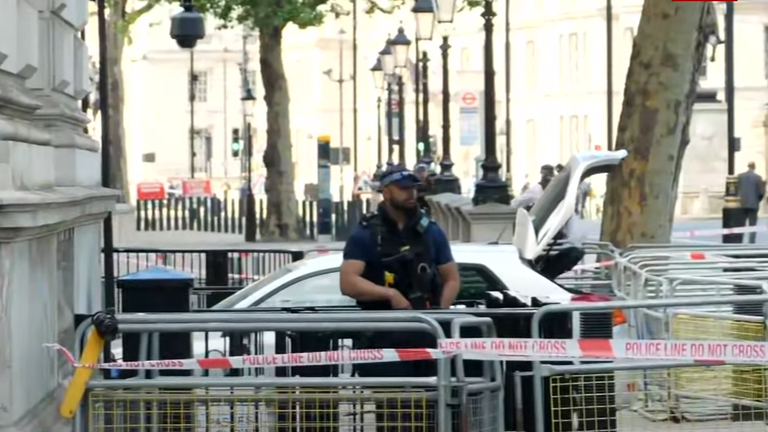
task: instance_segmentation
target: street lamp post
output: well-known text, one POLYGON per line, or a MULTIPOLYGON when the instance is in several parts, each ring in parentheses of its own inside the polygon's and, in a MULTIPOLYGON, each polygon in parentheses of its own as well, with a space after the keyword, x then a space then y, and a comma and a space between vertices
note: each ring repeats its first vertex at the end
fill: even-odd
POLYGON ((485 33, 484 54, 484 107, 485 121, 484 125, 485 143, 485 158, 481 166, 482 170, 482 177, 476 184, 473 205, 480 205, 494 202, 504 204, 510 204, 510 195, 506 183, 502 180, 499 174, 501 167, 497 156, 496 135, 496 127, 495 74, 493 60, 493 19, 495 15, 492 0, 484 0, 484 8, 483 13, 485 33))
POLYGON ((195 172, 195 110, 196 92, 198 77, 194 70, 194 49, 189 49, 188 93, 189 111, 189 132, 188 136, 190 159, 190 178, 195 178, 195 172))
MULTIPOLYGON (((382 130, 381 106, 382 102, 381 93, 378 94, 376 103, 377 107, 377 159, 376 170, 374 174, 374 179, 378 180, 383 172, 382 155, 383 149, 382 130)), ((375 88, 380 92, 385 87, 385 76, 380 56, 371 69, 375 88)))
POLYGON ((409 48, 411 41, 405 34, 404 28, 400 26, 396 35, 392 40, 390 44, 394 55, 394 66, 400 71, 397 75, 398 93, 398 103, 399 153, 399 164, 404 167, 406 166, 405 149, 405 116, 404 112, 405 105, 403 76, 406 72, 409 48))
POLYGON ((428 75, 428 64, 429 60, 427 52, 423 50, 420 62, 421 62, 422 72, 422 107, 423 111, 422 115, 421 134, 420 142, 423 144, 423 152, 421 155, 421 162, 431 166, 432 161, 430 144, 429 121, 429 91, 427 73, 428 75))
MULTIPOLYGON (((339 162, 340 184, 339 188, 341 199, 344 199, 344 164, 343 151, 345 147, 344 134, 344 84, 353 80, 355 78, 351 74, 347 77, 344 76, 344 35, 347 33, 341 28, 338 33, 339 37, 339 50, 338 77, 333 79, 333 69, 328 69, 323 72, 330 80, 338 84, 339 104, 339 162)), ((356 171, 353 175, 357 176, 356 171)))
POLYGON ((177 43, 179 47, 190 50, 190 67, 188 80, 189 92, 190 114, 189 136, 190 156, 190 176, 194 179, 194 141, 195 137, 194 122, 194 105, 195 97, 196 77, 194 73, 194 55, 193 50, 199 40, 205 37, 205 31, 204 20, 201 14, 195 10, 192 0, 183 0, 181 3, 183 10, 172 17, 170 35, 177 43))
MULTIPOLYGON (((424 146, 420 161, 431 165, 430 133, 429 128, 429 98, 428 75, 428 56, 425 49, 421 54, 420 64, 421 63, 422 117, 419 134, 419 141, 424 146)), ((425 42, 432 40, 434 32, 435 22, 435 7, 432 0, 417 0, 411 11, 414 15, 416 24, 416 40, 425 42)), ((416 55, 419 56, 418 49, 416 55)))
POLYGON ((442 66, 442 155, 440 163, 441 170, 439 175, 435 180, 435 193, 451 193, 460 194, 461 190, 459 179, 452 172, 453 163, 451 158, 450 115, 450 105, 451 97, 449 83, 449 37, 450 27, 453 21, 456 7, 456 0, 437 0, 436 21, 441 24, 442 38, 441 50, 442 66))
MULTIPOLYGON (((431 163, 431 150, 429 147, 429 98, 428 75, 427 63, 429 59, 425 50, 422 50, 420 59, 421 69, 419 74, 421 88, 422 110, 421 117, 422 117, 417 135, 419 143, 424 146, 420 156, 421 162, 431 163)), ((435 6, 432 0, 417 0, 411 10, 414 15, 416 24, 417 58, 419 55, 418 42, 424 42, 432 40, 434 32, 435 22, 435 6)), ((417 71, 419 70, 417 63, 417 71)))
POLYGON ((392 107, 393 101, 393 80, 395 68, 395 61, 390 38, 388 38, 383 49, 379 52, 379 56, 386 83, 386 91, 387 95, 386 104, 386 116, 388 148, 387 153, 387 166, 391 166, 394 164, 393 157, 394 156, 393 117, 392 107))
MULTIPOLYGON (((734 101, 735 97, 734 68, 734 13, 733 4, 725 2, 724 28, 725 40, 725 98, 727 113, 727 174, 723 209, 722 214, 722 228, 735 228, 743 225, 743 214, 741 210, 738 189, 738 178, 735 172, 736 137, 735 132, 735 108, 734 101)), ((722 243, 742 243, 744 234, 723 234, 722 243)))

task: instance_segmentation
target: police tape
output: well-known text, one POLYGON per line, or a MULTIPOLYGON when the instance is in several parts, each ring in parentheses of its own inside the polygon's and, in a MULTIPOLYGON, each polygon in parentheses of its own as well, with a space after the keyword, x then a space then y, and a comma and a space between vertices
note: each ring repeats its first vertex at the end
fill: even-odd
POLYGON ((519 339, 475 338, 471 339, 441 339, 437 349, 426 348, 396 349, 356 349, 299 353, 250 355, 226 357, 115 362, 91 364, 80 364, 66 348, 58 344, 44 345, 60 352, 73 367, 95 369, 154 370, 166 369, 189 370, 231 369, 270 367, 287 367, 434 360, 460 355, 466 360, 503 360, 526 361, 573 360, 665 360, 707 365, 740 364, 768 364, 768 342, 712 341, 624 340, 600 339, 519 339))

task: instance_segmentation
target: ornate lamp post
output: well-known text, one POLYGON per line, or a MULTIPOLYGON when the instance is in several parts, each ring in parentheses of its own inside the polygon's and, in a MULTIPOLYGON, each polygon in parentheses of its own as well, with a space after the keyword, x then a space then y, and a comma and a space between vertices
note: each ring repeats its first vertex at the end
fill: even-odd
POLYGON ((403 73, 405 75, 409 48, 411 41, 405 34, 404 28, 400 26, 396 35, 390 42, 394 56, 394 65, 398 70, 397 78, 398 92, 398 135, 399 141, 398 158, 400 166, 406 166, 405 151, 405 123, 404 106, 405 108, 403 73))
POLYGON ((437 0, 436 21, 441 26, 442 40, 441 48, 442 68, 442 157, 440 163, 440 173, 435 182, 436 193, 452 193, 461 194, 461 189, 459 179, 452 172, 453 163, 451 158, 450 111, 451 96, 449 82, 449 35, 456 10, 456 0, 437 0))
POLYGON ((483 13, 485 33, 484 54, 484 104, 485 122, 484 126, 485 144, 485 157, 481 166, 482 170, 482 177, 476 184, 473 205, 480 205, 493 202, 509 205, 510 197, 506 183, 499 174, 501 166, 497 156, 496 127, 495 75, 493 57, 494 53, 493 46, 493 19, 495 15, 493 8, 493 0, 483 0, 484 8, 483 13))
POLYGON ((393 114, 392 110, 393 100, 393 84, 395 68, 395 63, 394 54, 391 45, 391 39, 388 38, 383 49, 379 53, 379 58, 385 78, 386 84, 386 91, 387 95, 386 104, 387 143, 388 147, 387 165, 390 166, 394 164, 393 158, 394 148, 393 114))
MULTIPOLYGON (((428 164, 432 164, 432 150, 430 146, 429 105, 428 66, 429 58, 425 49, 421 54, 421 69, 422 112, 421 130, 419 132, 419 143, 424 147, 421 155, 421 162, 428 164)), ((435 4, 430 0, 417 0, 412 9, 415 18, 416 26, 416 37, 417 41, 428 41, 432 40, 435 26, 435 4)))
POLYGON ((204 18, 195 8, 191 0, 183 0, 181 4, 183 10, 172 17, 171 22, 170 37, 176 41, 179 47, 190 50, 190 67, 188 80, 189 92, 190 116, 189 135, 190 157, 190 177, 194 178, 195 173, 194 152, 195 129, 194 124, 194 109, 196 82, 196 76, 194 72, 194 48, 199 40, 205 37, 205 31, 204 18))
MULTIPOLYGON (((376 101, 377 111, 377 159, 376 170, 374 174, 374 178, 377 182, 383 172, 382 155, 383 150, 382 129, 381 107, 382 101, 381 93, 379 94, 376 101)), ((385 88, 385 76, 381 59, 379 56, 371 69, 375 88, 380 91, 385 88)))

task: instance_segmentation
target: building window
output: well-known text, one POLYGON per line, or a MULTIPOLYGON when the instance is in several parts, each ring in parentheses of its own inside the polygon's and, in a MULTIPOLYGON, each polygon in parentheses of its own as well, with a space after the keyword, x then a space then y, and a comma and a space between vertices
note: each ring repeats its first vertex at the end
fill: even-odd
POLYGON ((247 73, 247 82, 250 89, 255 92, 258 87, 258 76, 257 71, 253 70, 248 70, 247 73))
POLYGON ((764 73, 767 80, 768 78, 768 26, 764 26, 764 73))
POLYGON ((196 129, 193 143, 194 145, 194 153, 193 155, 195 172, 210 175, 212 152, 212 134, 210 128, 204 129, 196 129))
POLYGON ((588 115, 584 115, 582 118, 581 130, 582 136, 581 143, 582 150, 592 150, 589 117, 588 115))
POLYGON ((634 27, 626 27, 623 32, 623 41, 622 41, 625 53, 623 63, 619 63, 619 65, 624 65, 624 71, 625 76, 628 71, 632 53, 635 35, 634 27))
POLYGON ((195 102, 207 102, 208 78, 208 73, 205 71, 196 71, 192 74, 193 88, 193 97, 195 102))
POLYGON ((570 33, 568 40, 569 72, 569 83, 574 89, 579 85, 580 69, 579 71, 580 59, 578 34, 574 33, 570 33))
POLYGON ((631 53, 633 46, 633 44, 635 35, 633 27, 626 27, 623 32, 623 41, 625 45, 631 53))
POLYGON ((566 40, 565 35, 561 34, 559 38, 559 75, 560 89, 565 90, 568 85, 567 81, 568 77, 568 49, 566 40))
POLYGON ((560 158, 563 160, 567 160, 571 157, 568 138, 568 133, 565 116, 560 116, 559 121, 559 131, 560 139, 559 137, 560 151, 560 158))
POLYGON ((461 48, 461 65, 460 69, 465 71, 476 70, 480 70, 480 68, 476 65, 474 60, 477 58, 474 54, 471 48, 467 47, 461 48))
POLYGON ((579 153, 580 148, 579 118, 579 116, 571 116, 569 123, 569 142, 571 154, 579 153))
POLYGON ((526 122, 525 136, 526 148, 527 172, 531 181, 536 181, 536 172, 537 174, 536 161, 537 156, 536 153, 536 128, 535 121, 531 119, 526 122))
POLYGON ((532 90, 536 88, 536 67, 535 50, 535 46, 533 41, 529 41, 526 43, 525 74, 525 79, 527 90, 532 90))

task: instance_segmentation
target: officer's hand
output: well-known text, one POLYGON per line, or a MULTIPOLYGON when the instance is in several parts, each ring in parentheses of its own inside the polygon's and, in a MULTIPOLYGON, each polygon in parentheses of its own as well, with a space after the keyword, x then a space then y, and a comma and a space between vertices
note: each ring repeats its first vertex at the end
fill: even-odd
POLYGON ((390 302, 393 309, 413 309, 410 303, 399 291, 395 289, 391 289, 390 298, 390 302))

